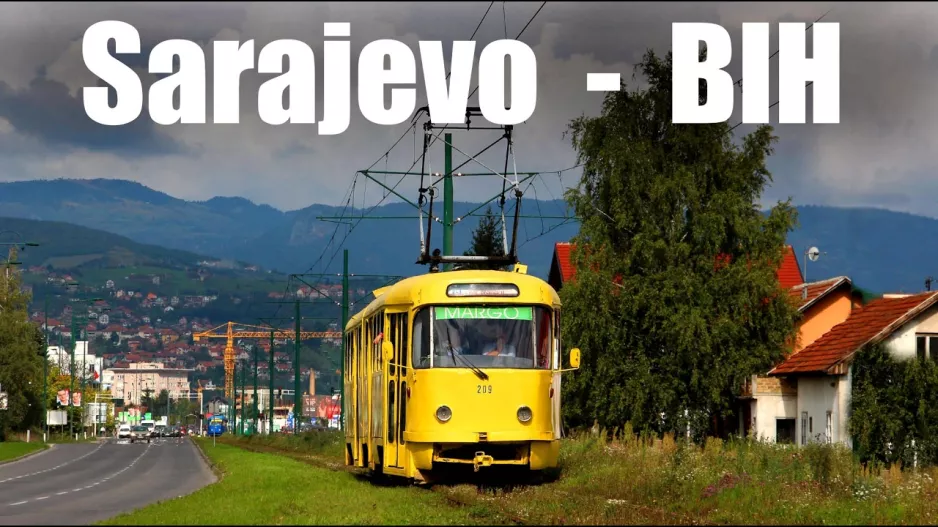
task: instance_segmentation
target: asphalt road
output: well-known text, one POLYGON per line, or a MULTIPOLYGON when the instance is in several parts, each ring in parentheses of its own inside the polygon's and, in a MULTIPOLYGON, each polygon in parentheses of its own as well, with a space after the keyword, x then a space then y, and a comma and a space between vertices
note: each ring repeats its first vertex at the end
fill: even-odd
POLYGON ((186 495, 214 481, 215 477, 190 440, 171 438, 148 444, 122 443, 112 439, 99 444, 59 444, 44 452, 17 462, 0 465, 0 525, 86 525, 159 501, 186 495))

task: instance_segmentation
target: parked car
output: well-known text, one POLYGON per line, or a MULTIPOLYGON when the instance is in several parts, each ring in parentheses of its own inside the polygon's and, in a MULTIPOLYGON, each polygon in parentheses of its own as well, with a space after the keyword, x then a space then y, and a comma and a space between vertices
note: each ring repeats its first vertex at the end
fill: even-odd
POLYGON ((130 439, 132 433, 131 426, 126 424, 119 425, 117 437, 120 439, 130 439))
POLYGON ((131 435, 130 437, 131 443, 138 441, 146 440, 147 444, 151 442, 151 436, 152 432, 150 430, 147 426, 139 425, 131 427, 131 435))

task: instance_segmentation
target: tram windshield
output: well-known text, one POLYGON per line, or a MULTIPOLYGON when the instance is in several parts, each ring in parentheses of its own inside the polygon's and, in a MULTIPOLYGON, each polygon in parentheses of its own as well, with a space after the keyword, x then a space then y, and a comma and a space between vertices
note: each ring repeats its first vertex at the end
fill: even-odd
POLYGON ((436 306, 422 310, 416 317, 414 327, 414 365, 418 368, 468 368, 550 369, 551 317, 550 309, 532 306, 459 305, 455 306, 436 306))

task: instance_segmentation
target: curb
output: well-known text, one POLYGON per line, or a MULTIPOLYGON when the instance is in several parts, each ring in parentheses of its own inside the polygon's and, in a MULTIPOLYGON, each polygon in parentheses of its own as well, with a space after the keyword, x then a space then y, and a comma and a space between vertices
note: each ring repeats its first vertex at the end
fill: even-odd
POLYGON ((201 445, 195 441, 190 438, 190 440, 195 447, 197 451, 202 459, 208 466, 216 478, 216 483, 221 480, 224 476, 224 472, 220 468, 215 465, 203 450, 201 445))
POLYGON ((6 465, 22 461, 34 456, 45 453, 55 448, 55 444, 47 444, 47 446, 36 451, 25 454, 16 458, 11 459, 3 461, 0 461, 0 466, 6 465))

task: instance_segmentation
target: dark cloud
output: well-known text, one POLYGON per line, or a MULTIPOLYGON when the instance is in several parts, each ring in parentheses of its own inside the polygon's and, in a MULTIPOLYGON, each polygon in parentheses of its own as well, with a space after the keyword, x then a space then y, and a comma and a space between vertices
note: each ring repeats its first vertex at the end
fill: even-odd
POLYGON ((156 130, 156 125, 144 115, 128 125, 120 127, 101 126, 90 119, 85 112, 81 100, 70 95, 67 86, 59 82, 40 77, 33 80, 27 90, 20 91, 14 90, 4 83, 0 83, 0 115, 9 121, 20 133, 40 139, 57 148, 85 148, 95 150, 111 151, 125 154, 155 156, 182 152, 180 146, 156 130))

